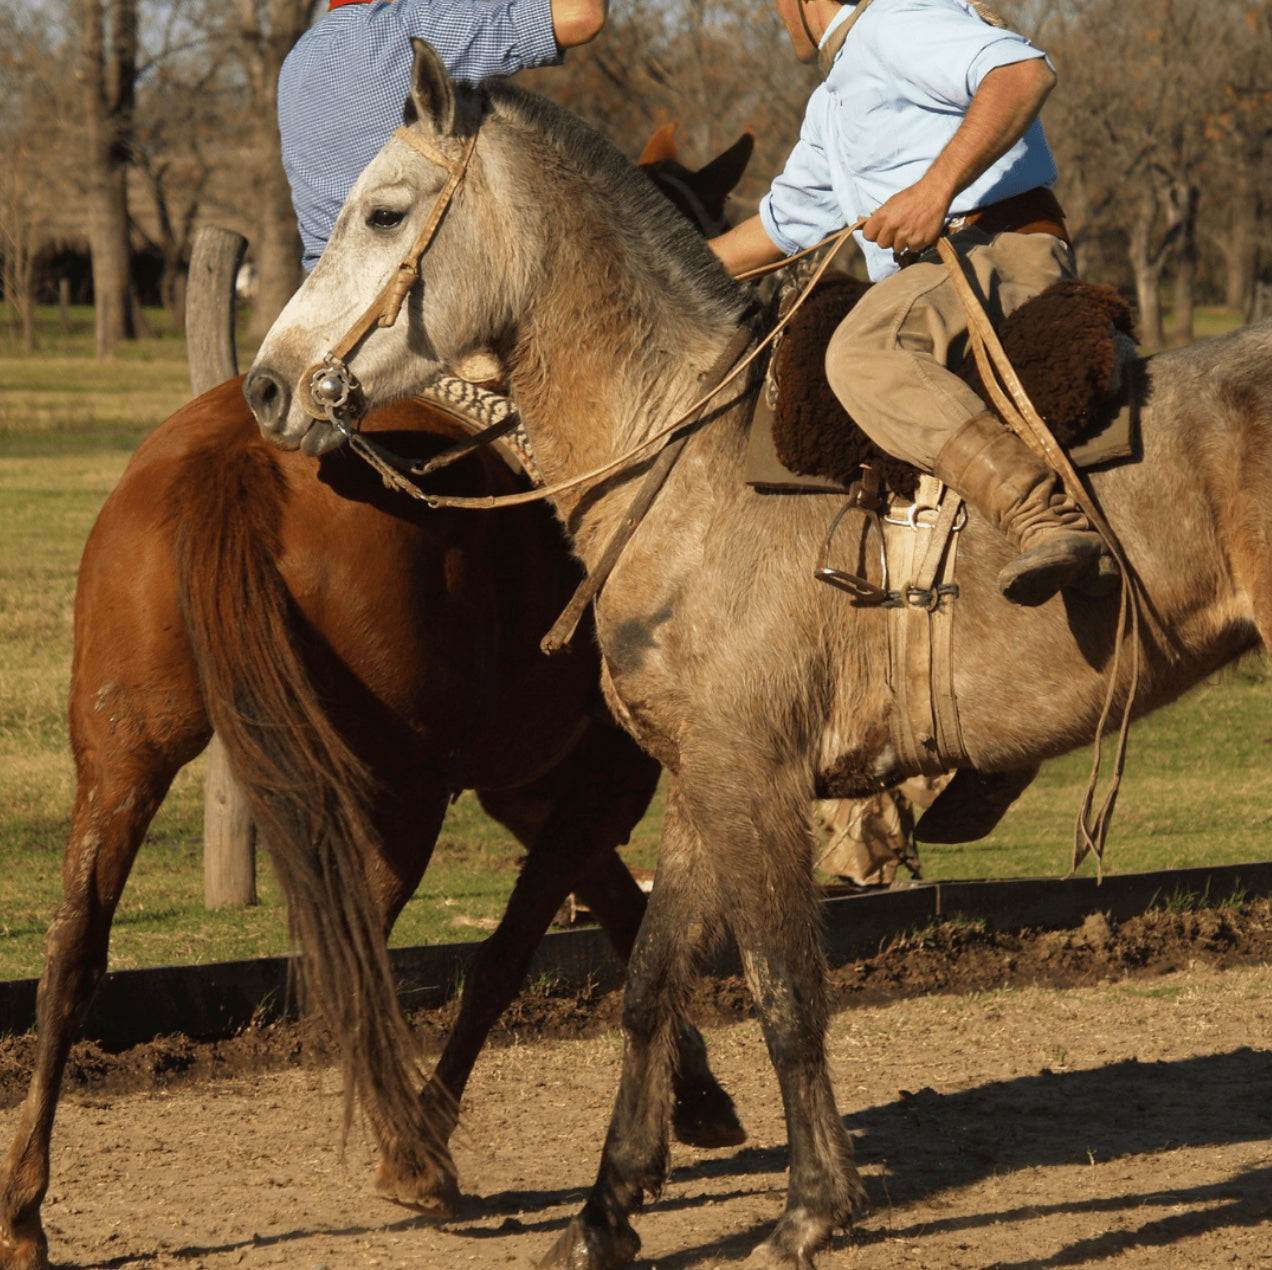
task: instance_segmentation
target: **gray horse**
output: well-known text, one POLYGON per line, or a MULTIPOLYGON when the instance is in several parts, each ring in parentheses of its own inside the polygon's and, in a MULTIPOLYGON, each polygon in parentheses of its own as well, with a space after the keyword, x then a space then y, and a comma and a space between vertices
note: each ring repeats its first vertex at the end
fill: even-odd
MULTIPOLYGON (((865 1196, 826 1070, 824 968, 808 813, 813 797, 857 796, 914 775, 898 758, 885 612, 851 603, 813 578, 828 525, 842 498, 761 496, 744 484, 747 388, 733 385, 706 411, 595 603, 605 691, 618 719, 672 774, 655 887, 627 974, 624 1070, 597 1180, 588 1201, 542 1264, 576 1269, 625 1266, 640 1247, 629 1217, 665 1180, 675 1031, 704 953, 726 933, 737 942, 785 1104, 790 1172, 786 1210, 748 1265, 805 1267, 865 1196)), ((410 125, 389 142, 352 191, 323 259, 265 340, 244 387, 263 432, 278 445, 317 454, 341 444, 360 410, 411 393, 440 368, 482 351, 500 358, 558 511, 584 564, 594 570, 633 499, 652 447, 613 471, 608 466, 685 414, 734 342, 750 297, 615 149, 566 111, 504 83, 471 90, 453 85, 430 48, 417 46, 410 125), (405 309, 395 324, 374 328, 365 317, 373 283, 388 281, 404 258, 405 309), (323 358, 336 349, 352 367, 323 358)), ((1156 358, 1147 366, 1141 459, 1090 478, 1147 602, 1138 637, 1144 665, 1130 708, 1138 715, 1174 698, 1272 633, 1272 499, 1272 323, 1156 358)), ((1115 700, 1131 694, 1127 657, 1116 661, 1118 600, 1062 595, 1032 610, 1005 604, 994 581, 1011 548, 974 514, 961 538, 953 673, 968 764, 986 772, 1019 770, 1092 740, 1111 684, 1115 700)))

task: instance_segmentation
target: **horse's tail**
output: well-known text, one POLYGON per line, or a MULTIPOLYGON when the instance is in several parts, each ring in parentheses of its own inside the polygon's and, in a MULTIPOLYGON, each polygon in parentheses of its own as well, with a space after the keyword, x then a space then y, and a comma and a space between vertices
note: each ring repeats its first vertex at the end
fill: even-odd
POLYGON ((270 452, 250 445, 219 450, 207 447, 186 456, 170 518, 181 611, 198 662, 207 711, 244 791, 288 903, 292 939, 303 949, 302 982, 306 997, 326 1016, 338 1040, 345 1071, 345 1130, 349 1127, 355 1090, 387 1156, 422 1174, 449 1160, 444 1133, 431 1128, 419 1096, 418 1051, 397 1000, 379 909, 366 879, 379 838, 370 811, 376 792, 370 773, 330 719, 313 685, 298 636, 303 623, 278 567, 283 475, 270 452))

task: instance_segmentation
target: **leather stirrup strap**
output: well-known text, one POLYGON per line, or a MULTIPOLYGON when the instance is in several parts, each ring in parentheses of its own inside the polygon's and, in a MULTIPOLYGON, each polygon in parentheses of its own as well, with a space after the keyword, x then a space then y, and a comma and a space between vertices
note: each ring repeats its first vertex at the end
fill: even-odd
POLYGON ((952 578, 958 538, 955 526, 963 502, 956 492, 925 475, 919 486, 926 506, 936 505, 937 516, 929 526, 912 520, 906 527, 890 519, 888 536, 889 573, 904 580, 898 590, 899 602, 888 609, 889 647, 892 672, 891 687, 898 707, 893 737, 901 763, 931 777, 968 762, 953 689, 952 632, 956 606, 951 592, 941 593, 941 580, 952 578), (922 491, 933 489, 940 491, 933 496, 922 491), (920 551, 920 534, 927 537, 920 551))

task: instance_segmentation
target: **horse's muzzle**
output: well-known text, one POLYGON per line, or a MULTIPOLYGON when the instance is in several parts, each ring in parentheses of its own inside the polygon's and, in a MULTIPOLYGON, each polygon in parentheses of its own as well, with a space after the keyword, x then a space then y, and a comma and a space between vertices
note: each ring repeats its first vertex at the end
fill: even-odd
POLYGON ((283 450, 298 450, 315 457, 344 444, 345 436, 340 429, 329 421, 311 416, 300 409, 288 383, 277 373, 266 368, 253 368, 246 376, 243 387, 244 396, 263 436, 269 443, 283 450))
POLYGON ((243 386, 244 396, 263 434, 272 441, 283 442, 289 410, 291 393, 287 383, 277 374, 267 369, 252 368, 245 378, 243 386))

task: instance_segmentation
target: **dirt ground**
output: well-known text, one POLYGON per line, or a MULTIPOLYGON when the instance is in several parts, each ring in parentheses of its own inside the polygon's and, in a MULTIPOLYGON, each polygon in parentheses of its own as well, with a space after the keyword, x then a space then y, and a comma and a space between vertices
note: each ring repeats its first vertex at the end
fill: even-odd
MULTIPOLYGON (((1094 917, 1079 931, 998 935, 942 926, 834 973, 837 1011, 828 1043, 841 1112, 853 1134, 873 1207, 817 1261, 822 1270, 853 1267, 1272 1266, 1272 905, 1262 901, 1239 909, 1154 914, 1113 925, 1094 917)), ((280 1024, 210 1045, 173 1037, 117 1055, 77 1046, 54 1139, 54 1177, 44 1212, 55 1266, 100 1270, 282 1266, 306 1270, 533 1266, 578 1207, 594 1174, 619 1070, 616 997, 588 999, 524 996, 478 1064, 454 1149, 466 1196, 460 1218, 438 1227, 377 1199, 371 1191, 375 1154, 360 1126, 340 1149, 340 1083, 322 1040, 305 1024, 280 1024)), ((741 1263, 778 1215, 785 1197, 785 1137, 777 1091, 742 985, 729 981, 705 989, 698 1007, 715 1069, 733 1094, 751 1136, 745 1146, 716 1154, 676 1145, 664 1196, 637 1219, 642 1267, 675 1270, 741 1263)), ((30 1038, 0 1042, 0 1138, 12 1133, 25 1084, 30 1038)), ((430 1047, 448 1023, 441 1011, 415 1020, 430 1047)))

